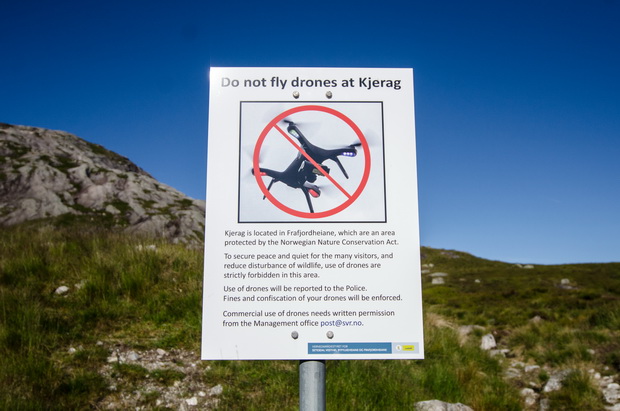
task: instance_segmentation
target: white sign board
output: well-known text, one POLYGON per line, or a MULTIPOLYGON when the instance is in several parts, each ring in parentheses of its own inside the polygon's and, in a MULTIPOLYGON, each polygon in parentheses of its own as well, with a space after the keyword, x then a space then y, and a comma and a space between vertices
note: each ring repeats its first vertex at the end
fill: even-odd
POLYGON ((210 68, 210 85, 202 352, 202 359, 420 359, 424 357, 419 241, 413 85, 412 69, 338 68, 210 68))

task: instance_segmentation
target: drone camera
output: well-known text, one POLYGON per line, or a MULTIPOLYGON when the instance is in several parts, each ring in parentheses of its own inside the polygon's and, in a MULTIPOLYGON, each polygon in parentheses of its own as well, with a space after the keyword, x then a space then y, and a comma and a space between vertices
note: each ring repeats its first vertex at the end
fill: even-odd
MULTIPOLYGON (((314 174, 316 174, 320 176, 324 176, 324 175, 319 169, 315 168, 312 170, 314 174)), ((330 173, 330 169, 326 166, 322 166, 323 170, 328 174, 330 173)))

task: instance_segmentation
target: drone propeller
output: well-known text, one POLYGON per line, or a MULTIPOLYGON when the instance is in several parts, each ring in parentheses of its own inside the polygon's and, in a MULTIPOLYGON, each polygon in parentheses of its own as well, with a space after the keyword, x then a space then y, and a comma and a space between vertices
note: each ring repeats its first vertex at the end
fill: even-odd
POLYGON ((288 132, 291 126, 295 126, 307 137, 315 134, 321 130, 322 124, 319 122, 308 119, 304 120, 303 118, 301 121, 297 120, 294 121, 291 117, 287 117, 281 121, 283 129, 288 132))
POLYGON ((265 108, 262 114, 260 119, 262 123, 266 124, 272 120, 277 116, 288 108, 286 104, 274 103, 265 108))
POLYGON ((304 127, 314 123, 315 122, 301 121, 294 121, 289 118, 286 118, 282 120, 280 120, 288 125, 296 126, 301 127, 299 126, 304 126, 304 127))

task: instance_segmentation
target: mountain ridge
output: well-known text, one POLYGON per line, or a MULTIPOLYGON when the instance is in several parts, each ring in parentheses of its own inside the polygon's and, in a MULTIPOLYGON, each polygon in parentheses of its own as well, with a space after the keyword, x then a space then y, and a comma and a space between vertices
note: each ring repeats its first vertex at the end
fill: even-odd
POLYGON ((149 236, 163 237, 172 241, 198 244, 203 242, 205 201, 190 198, 172 187, 158 181, 126 157, 67 132, 35 127, 0 123, 0 225, 9 226, 32 220, 70 215, 75 216, 89 216, 126 231, 149 236))

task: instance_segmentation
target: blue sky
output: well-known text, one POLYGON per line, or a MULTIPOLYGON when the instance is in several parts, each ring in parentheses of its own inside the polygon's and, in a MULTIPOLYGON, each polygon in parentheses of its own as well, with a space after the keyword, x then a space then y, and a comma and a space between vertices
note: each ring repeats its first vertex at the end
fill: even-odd
POLYGON ((0 122, 65 130, 126 156, 157 178, 195 198, 204 198, 206 158, 209 66, 414 67, 421 241, 423 245, 469 252, 484 258, 513 262, 546 264, 620 261, 620 4, 619 0, 565 1, 395 1, 231 2, 195 1, 60 2, 26 1, 0 3, 0 122))

